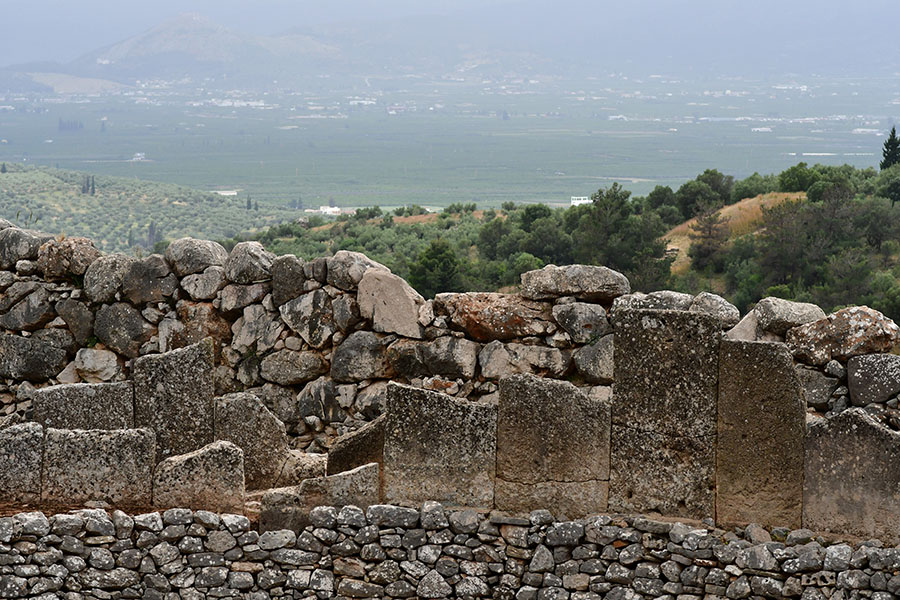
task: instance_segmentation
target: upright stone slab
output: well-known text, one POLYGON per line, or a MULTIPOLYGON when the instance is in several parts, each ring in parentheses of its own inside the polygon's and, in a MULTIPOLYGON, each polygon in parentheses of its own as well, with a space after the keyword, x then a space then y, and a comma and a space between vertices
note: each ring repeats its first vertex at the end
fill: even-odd
POLYGON ((382 415, 357 430, 343 435, 336 439, 328 451, 327 470, 328 475, 348 471, 363 465, 371 463, 382 464, 383 458, 385 423, 385 415, 382 415))
POLYGON ((0 429, 0 503, 35 504, 40 500, 41 480, 41 467, 43 447, 43 429, 38 423, 25 423, 0 429))
POLYGON ((492 507, 494 498, 497 410, 496 406, 461 400, 442 394, 393 383, 388 385, 383 464, 384 502, 417 505, 426 500, 435 500, 446 504, 479 507, 492 507))
POLYGON ((716 459, 716 520, 725 525, 755 523, 770 526, 801 527, 804 457, 805 411, 804 389, 794 368, 791 354, 784 344, 771 342, 722 341, 719 362, 718 435, 716 459))
POLYGON ((852 534, 868 538, 876 537, 892 544, 900 543, 900 493, 900 433, 887 428, 861 408, 851 408, 834 417, 817 419, 808 425, 806 439, 806 460, 803 505, 803 526, 818 531, 831 531, 852 534))
POLYGON ((243 451, 228 441, 217 441, 193 452, 168 458, 157 465, 153 478, 153 505, 158 508, 189 508, 225 512, 243 513, 245 488, 243 451))
POLYGON ((214 352, 212 339, 208 338, 199 343, 163 354, 143 356, 134 361, 133 376, 135 391, 135 422, 137 427, 148 427, 156 433, 157 461, 176 455, 193 451, 213 441, 214 403, 214 389, 213 374, 214 352))
POLYGON ((144 507, 150 505, 153 469, 155 462, 155 436, 150 429, 135 429, 110 431, 98 430, 69 430, 47 429, 42 474, 42 503, 64 505, 78 504, 90 501, 104 501, 119 507, 144 507))
POLYGON ((522 513, 541 508, 572 518, 606 512, 608 495, 610 408, 609 402, 590 397, 568 382, 550 380, 530 375, 517 375, 501 381, 498 408, 497 447, 497 462, 495 504, 498 509, 522 513))
POLYGON ((615 349, 615 385, 612 409, 609 509, 623 512, 658 512, 664 515, 701 518, 714 516, 715 456, 717 417, 718 358, 721 333, 719 320, 705 313, 648 309, 619 309, 614 311, 615 349))
POLYGON ((49 428, 66 429, 126 429, 134 427, 134 398, 132 382, 57 385, 36 390, 32 399, 34 410, 34 420, 49 428))

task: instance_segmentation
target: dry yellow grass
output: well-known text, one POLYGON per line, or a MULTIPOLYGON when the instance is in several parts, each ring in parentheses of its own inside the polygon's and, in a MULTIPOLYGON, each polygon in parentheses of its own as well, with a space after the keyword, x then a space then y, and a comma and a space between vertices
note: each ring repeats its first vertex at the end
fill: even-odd
MULTIPOLYGON (((735 238, 757 230, 759 221, 762 215, 763 208, 768 208, 789 201, 804 199, 806 193, 770 193, 751 198, 745 199, 737 203, 723 207, 719 212, 728 222, 730 231, 729 238, 735 238)), ((687 254, 691 244, 690 235, 690 228, 697 220, 691 219, 675 227, 666 234, 668 250, 677 250, 677 255, 672 267, 672 272, 676 274, 683 274, 690 268, 690 259, 687 254)))

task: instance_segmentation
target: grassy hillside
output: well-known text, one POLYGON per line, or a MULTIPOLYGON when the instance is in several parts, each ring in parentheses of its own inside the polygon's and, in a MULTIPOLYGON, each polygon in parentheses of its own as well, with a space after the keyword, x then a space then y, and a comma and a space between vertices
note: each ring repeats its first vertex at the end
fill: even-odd
POLYGON ((136 247, 151 248, 159 240, 188 236, 220 240, 298 217, 298 211, 284 207, 265 205, 258 210, 246 208, 247 196, 225 197, 176 185, 121 177, 93 176, 80 172, 47 168, 26 168, 5 164, 6 173, 0 173, 0 216, 21 225, 56 234, 90 236, 103 251, 126 251, 136 247))

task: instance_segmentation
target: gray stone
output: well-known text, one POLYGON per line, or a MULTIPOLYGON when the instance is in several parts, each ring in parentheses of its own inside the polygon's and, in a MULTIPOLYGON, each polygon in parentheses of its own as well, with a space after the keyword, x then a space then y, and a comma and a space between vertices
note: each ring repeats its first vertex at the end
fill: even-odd
POLYGON ((97 311, 94 326, 97 338, 112 350, 129 358, 134 358, 139 355, 141 346, 150 339, 154 332, 154 327, 146 321, 138 310, 129 304, 121 302, 103 306, 97 311))
POLYGON ((466 293, 441 293, 435 297, 433 308, 436 315, 446 317, 454 328, 464 331, 468 337, 480 342, 489 342, 495 340, 505 341, 528 336, 541 336, 553 333, 556 329, 552 316, 550 304, 525 299, 518 295, 477 292, 466 293))
POLYGON ((857 406, 865 406, 871 403, 884 403, 900 391, 900 356, 892 354, 868 354, 850 358, 847 364, 847 381, 852 403, 857 406))
POLYGON ((496 340, 484 346, 479 353, 478 360, 483 376, 492 379, 497 379, 516 374, 534 374, 559 378, 566 374, 572 365, 572 351, 564 351, 557 348, 552 348, 514 343, 505 344, 496 340))
POLYGON ((340 289, 349 291, 356 289, 368 269, 376 269, 391 272, 385 266, 370 259, 363 254, 356 252, 341 250, 326 260, 327 268, 327 283, 340 289))
POLYGON ((240 284, 250 284, 271 279, 271 269, 275 256, 269 252, 258 242, 251 241, 249 242, 241 242, 235 245, 224 264, 226 277, 229 281, 240 284))
POLYGON ((287 254, 275 258, 271 266, 273 300, 276 306, 280 306, 302 294, 307 279, 304 273, 304 261, 295 255, 287 254))
POLYGON ((387 356, 386 349, 380 337, 376 334, 364 331, 357 331, 350 335, 334 350, 330 373, 333 380, 339 382, 356 382, 368 379, 385 379, 390 377, 392 372, 387 356))
POLYGON ((19 260, 34 260, 38 258, 38 252, 43 240, 32 232, 14 227, 10 227, 0 230, 0 269, 8 270, 14 267, 19 260))
POLYGON ((383 461, 383 454, 385 427, 385 417, 383 415, 357 430, 338 437, 332 444, 328 451, 327 472, 330 475, 350 470, 369 463, 377 463, 381 465, 383 461))
POLYGON ((75 371, 80 379, 88 383, 102 383, 111 381, 121 374, 122 368, 117 355, 112 351, 94 348, 81 348, 77 352, 74 364, 75 371))
POLYGON ((392 368, 396 373, 409 379, 417 377, 438 376, 449 378, 472 379, 475 375, 478 353, 480 345, 467 339, 450 336, 443 336, 429 342, 424 342, 402 339, 395 342, 387 348, 387 356, 392 368))
POLYGON ((380 482, 379 469, 378 464, 369 464, 343 473, 306 479, 300 485, 269 490, 262 497, 259 521, 260 531, 287 529, 296 531, 310 523, 310 511, 317 506, 337 506, 354 505, 363 509, 378 503, 380 482))
POLYGON ((332 380, 324 376, 305 385, 296 398, 295 407, 298 419, 314 416, 320 420, 327 422, 344 421, 347 416, 346 410, 342 409, 338 400, 337 389, 332 380))
POLYGON ((134 261, 129 266, 124 275, 122 283, 122 293, 130 302, 136 305, 160 302, 173 294, 178 286, 178 279, 171 271, 168 264, 161 255, 153 254, 141 260, 134 261))
POLYGON ((740 312, 735 306, 720 296, 707 292, 702 292, 695 296, 689 310, 693 312, 699 312, 712 315, 720 320, 723 329, 731 328, 737 324, 740 320, 740 312))
POLYGON ((443 598, 448 596, 453 592, 453 588, 448 584, 438 571, 432 569, 420 580, 416 589, 416 593, 419 598, 433 599, 434 598, 443 598))
POLYGON ((61 429, 126 429, 134 427, 134 403, 133 386, 131 382, 115 383, 58 385, 36 390, 32 398, 34 410, 34 419, 45 427, 61 429))
POLYGON ((807 427, 803 512, 803 526, 820 531, 837 531, 861 536, 878 537, 892 543, 900 542, 900 527, 896 515, 900 509, 900 497, 896 492, 900 483, 900 472, 896 467, 900 458, 900 433, 887 428, 862 409, 852 408, 830 418, 813 420, 807 427))
POLYGON ((255 395, 247 393, 234 393, 215 399, 215 439, 230 441, 243 451, 243 468, 246 479, 247 490, 265 489, 276 486, 286 463, 289 447, 284 425, 279 419, 268 410, 255 395))
POLYGON ((597 304, 575 302, 567 304, 558 304, 553 307, 552 314, 554 319, 569 335, 573 342, 580 344, 588 343, 612 332, 612 328, 604 308, 597 304))
POLYGON ((826 316, 823 310, 814 304, 790 301, 774 297, 768 297, 759 301, 754 309, 756 314, 760 331, 768 332, 783 336, 791 328, 824 318, 826 316))
POLYGON ((36 504, 40 501, 41 485, 41 469, 43 450, 43 428, 35 423, 24 423, 0 429, 0 503, 25 504, 36 504))
POLYGON ((411 338, 422 338, 423 331, 418 321, 419 309, 425 302, 424 298, 403 279, 387 271, 379 269, 367 269, 359 283, 357 297, 360 315, 364 318, 372 322, 374 331, 386 333, 394 333, 411 338))
POLYGON ((434 500, 453 505, 474 506, 492 506, 496 455, 497 407, 456 399, 445 395, 391 383, 388 389, 388 400, 384 447, 384 497, 387 502, 420 504, 423 500, 434 500))
POLYGON ((260 373, 264 380, 285 386, 301 384, 314 379, 328 371, 328 366, 319 353, 310 351, 294 351, 285 349, 269 354, 263 358, 260 364, 260 373))
POLYGON ((260 304, 253 304, 244 308, 242 316, 231 326, 234 336, 232 340, 232 348, 240 353, 244 353, 254 346, 258 355, 270 350, 275 346, 284 330, 284 325, 278 320, 274 314, 268 311, 260 304))
POLYGON ((79 345, 84 345, 93 335, 93 326, 94 318, 93 314, 84 303, 69 298, 58 301, 54 307, 57 314, 63 319, 79 345))
POLYGON ((109 303, 115 301, 117 293, 121 291, 124 276, 135 259, 122 254, 103 255, 93 262, 87 270, 84 277, 84 291, 89 300, 94 303, 109 303))
POLYGON ((716 518, 719 523, 732 524, 754 522, 770 526, 783 525, 797 528, 801 522, 804 454, 803 441, 806 414, 803 389, 796 375, 790 353, 782 343, 722 341, 719 361, 718 434, 716 461, 716 518))
POLYGON ((9 309, 6 313, 0 316, 0 328, 15 331, 33 331, 41 328, 55 318, 56 314, 50 299, 50 293, 44 286, 39 286, 9 309))
POLYGON ((210 266, 201 273, 197 273, 185 276, 181 281, 181 287, 195 300, 210 300, 216 297, 217 293, 224 287, 226 282, 224 267, 218 266, 210 266))
POLYGON ((164 256, 177 276, 182 277, 203 272, 210 267, 223 267, 228 257, 228 253, 223 246, 214 241, 202 240, 186 237, 174 241, 167 246, 164 256))
POLYGON ((674 310, 688 311, 693 304, 695 298, 689 294, 668 290, 661 290, 646 294, 639 292, 624 295, 615 299, 612 306, 612 312, 627 309, 641 309, 674 310))
POLYGON ((614 381, 614 335, 606 335, 592 344, 583 347, 575 351, 573 355, 573 360, 578 372, 586 382, 596 384, 608 384, 614 381))
POLYGON ((244 508, 244 463, 242 449, 227 441, 216 441, 192 452, 168 458, 158 464, 153 476, 153 505, 160 508, 182 507, 191 508, 201 508, 223 512, 242 512, 244 508))
POLYGON ((631 292, 630 284, 624 275, 606 267, 598 266, 576 265, 560 266, 548 265, 541 269, 521 274, 522 295, 526 298, 538 300, 567 296, 573 296, 577 299, 592 302, 608 302, 619 296, 631 292))
POLYGON ((151 501, 151 483, 156 451, 153 431, 145 429, 110 430, 67 430, 47 429, 46 434, 42 474, 42 503, 69 505, 93 501, 102 501, 121 506, 148 506, 151 501))
POLYGON ((817 369, 801 366, 796 366, 796 372, 803 387, 807 405, 821 412, 827 412, 832 401, 832 395, 840 383, 838 379, 833 377, 829 377, 817 369))
POLYGON ((0 332, 0 377, 9 379, 41 382, 57 375, 65 368, 67 361, 67 353, 65 349, 59 348, 53 343, 46 342, 36 336, 27 338, 0 332))
POLYGON ((852 306, 837 311, 822 319, 793 328, 785 335, 785 340, 791 348, 795 358, 803 363, 820 366, 828 364, 832 360, 844 361, 853 357, 868 354, 889 352, 900 343, 900 329, 895 322, 878 311, 865 306, 852 306))
MULTIPOLYGON (((751 310, 732 328, 725 332, 724 338, 738 341, 756 341, 759 339, 758 330, 758 323, 757 314, 751 310)), ((749 592, 749 583, 748 585, 748 594, 749 592)))
POLYGON ((366 514, 367 520, 369 524, 374 525, 380 528, 390 528, 399 527, 407 529, 415 528, 418 524, 419 516, 418 511, 412 508, 390 505, 373 505, 368 507, 366 514))
POLYGON ((569 383, 519 375, 501 381, 498 414, 495 504, 498 509, 514 512, 524 512, 537 508, 546 508, 558 513, 577 517, 606 511, 609 473, 609 403, 591 398, 569 383))
POLYGON ((197 344, 160 355, 143 356, 134 361, 133 372, 135 391, 135 422, 137 426, 151 428, 156 434, 157 461, 176 455, 193 451, 213 441, 213 401, 214 389, 213 376, 214 352, 212 340, 208 339, 197 344))
POLYGON ((227 314, 240 310, 249 305, 262 301, 264 297, 268 294, 270 287, 268 283, 258 283, 246 285, 232 284, 227 285, 217 293, 218 307, 221 312, 227 314))
POLYGON ((323 290, 317 289, 283 304, 279 309, 282 318, 287 325, 298 334, 311 346, 315 348, 321 348, 327 344, 336 330, 333 313, 331 297, 323 290))

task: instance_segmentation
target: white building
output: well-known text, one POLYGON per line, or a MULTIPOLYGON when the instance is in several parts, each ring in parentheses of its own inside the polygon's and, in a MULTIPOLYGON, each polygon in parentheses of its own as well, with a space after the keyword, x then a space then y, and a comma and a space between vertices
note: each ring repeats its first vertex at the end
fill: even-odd
POLYGON ((570 206, 577 206, 586 204, 590 204, 592 202, 590 198, 585 196, 572 196, 570 202, 570 206))

